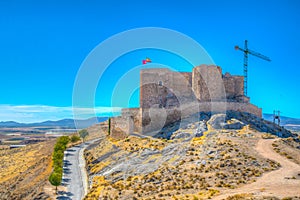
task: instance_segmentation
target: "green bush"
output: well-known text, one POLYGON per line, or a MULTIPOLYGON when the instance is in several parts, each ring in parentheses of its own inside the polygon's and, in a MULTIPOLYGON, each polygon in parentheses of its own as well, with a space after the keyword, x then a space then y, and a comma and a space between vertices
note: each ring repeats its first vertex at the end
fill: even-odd
POLYGON ((80 137, 76 135, 72 135, 70 139, 71 142, 74 143, 79 141, 80 139, 80 137))
POLYGON ((85 129, 83 129, 79 131, 79 135, 83 140, 84 142, 85 139, 89 134, 87 130, 85 129))
POLYGON ((63 168, 61 167, 57 167, 53 169, 55 170, 53 172, 57 173, 62 175, 63 173, 63 168))
POLYGON ((69 143, 70 139, 68 136, 61 136, 60 138, 59 136, 57 143, 59 143, 65 146, 69 143))
POLYGON ((63 166, 63 159, 53 159, 54 169, 57 167, 58 167, 62 168, 63 166))
POLYGON ((64 152, 62 150, 58 150, 53 152, 53 158, 52 156, 53 160, 59 159, 60 160, 62 160, 64 156, 64 152))
POLYGON ((61 143, 59 143, 57 142, 54 147, 54 152, 60 151, 64 151, 66 148, 66 146, 61 143))

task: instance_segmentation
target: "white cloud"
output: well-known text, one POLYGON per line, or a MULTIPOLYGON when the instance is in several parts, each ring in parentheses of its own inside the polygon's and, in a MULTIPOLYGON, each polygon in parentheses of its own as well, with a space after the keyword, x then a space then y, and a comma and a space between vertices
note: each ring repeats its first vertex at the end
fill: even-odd
POLYGON ((58 120, 68 118, 85 119, 90 117, 99 116, 107 116, 118 115, 122 109, 118 107, 105 107, 85 108, 61 107, 42 105, 0 105, 0 121, 13 121, 25 123, 38 122, 49 120, 58 120))

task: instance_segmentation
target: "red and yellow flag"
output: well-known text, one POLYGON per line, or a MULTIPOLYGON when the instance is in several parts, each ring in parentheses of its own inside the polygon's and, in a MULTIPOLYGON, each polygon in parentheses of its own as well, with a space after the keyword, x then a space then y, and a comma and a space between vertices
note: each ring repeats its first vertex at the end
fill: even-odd
POLYGON ((142 60, 142 64, 146 64, 153 61, 150 60, 150 58, 146 58, 145 60, 142 60))

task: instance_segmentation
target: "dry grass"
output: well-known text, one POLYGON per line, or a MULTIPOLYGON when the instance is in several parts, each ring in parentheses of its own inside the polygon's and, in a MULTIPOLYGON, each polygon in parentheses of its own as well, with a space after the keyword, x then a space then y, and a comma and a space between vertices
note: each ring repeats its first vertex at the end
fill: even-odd
POLYGON ((264 196, 258 197, 260 196, 255 196, 252 194, 245 193, 241 194, 238 194, 227 197, 226 200, 299 200, 300 198, 300 197, 285 197, 281 199, 276 197, 268 196, 264 196))
MULTIPOLYGON (((153 172, 136 176, 129 176, 126 180, 108 181, 107 177, 102 177, 100 182, 94 181, 92 187, 86 199, 98 198, 100 194, 102 199, 209 199, 227 189, 233 189, 249 183, 253 182, 265 172, 277 169, 280 165, 272 161, 259 156, 254 149, 256 143, 262 137, 258 134, 255 134, 247 128, 239 131, 217 131, 209 127, 202 137, 192 139, 185 154, 175 166, 173 160, 178 160, 178 157, 167 161, 153 172), (201 164, 204 159, 206 164, 201 164), (244 141, 247 136, 247 142, 244 141)), ((122 141, 117 141, 106 139, 97 147, 87 152, 87 156, 90 170, 99 171, 109 164, 108 160, 113 158, 104 159, 102 165, 93 161, 112 150, 114 145, 119 149, 118 155, 137 152, 146 148, 161 150, 170 143, 181 142, 176 140, 172 141, 167 141, 158 139, 138 138, 132 136, 122 141)))
POLYGON ((293 140, 294 139, 288 138, 286 139, 282 139, 277 141, 272 144, 274 151, 275 151, 281 155, 284 156, 290 160, 297 164, 300 164, 300 149, 295 148, 300 145, 293 140))
POLYGON ((262 139, 275 139, 276 137, 276 136, 269 133, 265 133, 261 135, 262 139))
POLYGON ((29 145, 26 147, 15 149, 10 149, 0 150, 0 185, 1 183, 0 192, 0 199, 33 199, 34 197, 45 198, 50 197, 44 193, 44 187, 48 182, 48 177, 51 173, 52 167, 51 155, 55 140, 49 140, 49 141, 31 145, 29 145))

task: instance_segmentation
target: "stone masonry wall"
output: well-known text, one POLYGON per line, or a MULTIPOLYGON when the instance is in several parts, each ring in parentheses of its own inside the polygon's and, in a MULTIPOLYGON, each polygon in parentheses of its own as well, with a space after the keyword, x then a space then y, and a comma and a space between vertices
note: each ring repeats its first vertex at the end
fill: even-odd
POLYGON ((154 108, 150 108, 152 109, 143 109, 143 116, 142 133, 147 133, 158 130, 162 129, 165 125, 177 121, 181 119, 181 110, 180 108, 164 109, 154 108))
POLYGON ((244 95, 244 77, 242 76, 233 76, 228 73, 225 73, 224 77, 223 75, 223 80, 226 93, 226 97, 227 99, 232 101, 233 100, 237 100, 244 95))
POLYGON ((259 117, 262 117, 262 110, 256 106, 249 103, 249 98, 244 96, 244 81, 243 76, 232 76, 228 73, 222 76, 222 68, 215 66, 203 65, 193 68, 192 73, 188 72, 175 72, 168 69, 161 68, 143 69, 140 73, 140 108, 134 108, 122 109, 122 116, 111 118, 111 136, 118 139, 124 138, 129 134, 136 132, 143 133, 159 130, 166 125, 177 121, 196 113, 203 112, 221 112, 225 113, 229 110, 254 114, 259 117))
POLYGON ((190 116, 197 113, 202 112, 226 113, 226 111, 236 111, 240 112, 253 114, 261 118, 262 116, 262 109, 252 104, 239 102, 201 102, 197 103, 192 103, 181 105, 180 107, 171 109, 158 109, 154 108, 148 109, 143 109, 143 122, 142 127, 143 133, 159 130, 168 124, 172 123, 190 116))
POLYGON ((115 117, 111 118, 110 131, 110 136, 116 139, 123 139, 127 137, 127 135, 131 133, 133 129, 134 126, 132 120, 130 120, 130 118, 122 116, 117 116, 119 117, 115 117))
POLYGON ((223 101, 227 98, 228 101, 246 102, 248 98, 244 98, 244 87, 243 76, 232 76, 228 73, 222 76, 222 68, 212 65, 203 65, 196 67, 194 67, 192 73, 188 72, 175 72, 165 68, 142 69, 140 73, 140 108, 149 108, 153 107, 158 108, 169 108, 176 107, 189 102, 198 101, 202 102, 211 101, 223 101))
POLYGON ((127 109, 122 109, 122 115, 123 117, 127 117, 127 120, 131 120, 134 127, 132 129, 133 132, 142 132, 142 109, 140 108, 125 108, 127 109))
POLYGON ((213 65, 200 65, 202 66, 195 67, 193 68, 192 83, 193 90, 196 97, 199 101, 217 101, 224 100, 226 97, 224 85, 222 77, 222 71, 220 67, 217 67, 213 65))
POLYGON ((149 108, 153 107, 160 108, 166 108, 175 107, 179 106, 182 102, 184 102, 188 100, 195 99, 193 96, 193 92, 191 88, 191 73, 185 72, 187 73, 182 73, 174 72, 164 68, 160 69, 154 68, 156 69, 145 69, 141 70, 140 77, 141 78, 140 85, 140 108, 149 108))
POLYGON ((226 113, 226 111, 236 111, 240 112, 253 114, 259 117, 262 117, 262 109, 252 104, 239 102, 200 102, 196 103, 183 104, 179 107, 167 109, 159 108, 142 109, 142 133, 146 133, 162 129, 166 125, 178 121, 197 113, 202 112, 226 113))

